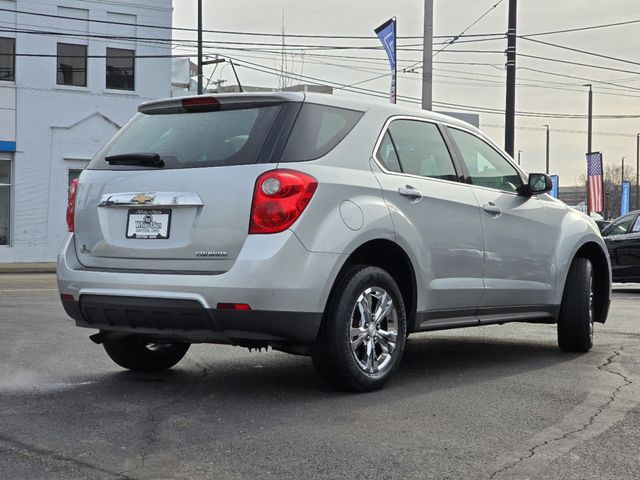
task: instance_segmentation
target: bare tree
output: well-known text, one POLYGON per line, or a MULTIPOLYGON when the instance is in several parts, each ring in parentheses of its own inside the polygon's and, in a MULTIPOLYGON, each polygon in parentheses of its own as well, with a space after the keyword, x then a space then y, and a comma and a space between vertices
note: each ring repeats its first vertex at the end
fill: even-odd
MULTIPOLYGON (((605 166, 604 177, 605 209, 603 214, 605 218, 614 218, 620 215, 621 208, 622 180, 622 176, 621 165, 613 165, 609 164, 605 166)), ((634 168, 626 167, 624 173, 624 181, 630 181, 633 185, 636 176, 634 168)), ((630 204, 635 206, 635 191, 631 188, 630 197, 630 204)))
MULTIPOLYGON (((606 218, 614 218, 620 215, 621 199, 622 186, 621 188, 622 176, 621 165, 615 165, 607 164, 604 169, 604 195, 605 195, 603 216, 606 218)), ((635 169, 630 167, 625 167, 624 180, 629 181, 634 185, 636 176, 635 169)), ((576 178, 576 186, 584 186, 586 190, 587 177, 585 172, 576 178)), ((630 194, 630 205, 635 206, 635 189, 632 188, 630 194)))

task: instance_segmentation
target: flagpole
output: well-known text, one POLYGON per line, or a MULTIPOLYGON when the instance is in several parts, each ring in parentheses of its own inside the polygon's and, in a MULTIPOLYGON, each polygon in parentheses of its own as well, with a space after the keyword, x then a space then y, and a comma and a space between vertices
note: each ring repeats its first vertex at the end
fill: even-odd
POLYGON ((396 17, 393 17, 375 29, 374 30, 382 44, 387 54, 391 70, 391 85, 389 98, 391 103, 396 103, 397 95, 397 60, 396 56, 397 52, 396 37, 396 17))
POLYGON ((394 57, 393 73, 392 71, 393 77, 392 81, 393 87, 393 94, 392 103, 397 104, 397 21, 396 16, 392 17, 393 23, 394 36, 393 49, 393 59, 394 57))

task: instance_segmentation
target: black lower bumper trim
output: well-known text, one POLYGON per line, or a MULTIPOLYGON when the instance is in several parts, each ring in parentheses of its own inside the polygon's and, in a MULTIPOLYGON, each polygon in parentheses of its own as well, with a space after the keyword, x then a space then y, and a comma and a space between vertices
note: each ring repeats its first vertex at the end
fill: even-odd
POLYGON ((66 313, 73 318, 78 326, 100 329, 106 331, 117 331, 168 337, 196 341, 228 341, 232 343, 239 340, 286 342, 307 344, 315 342, 322 318, 322 313, 270 311, 245 311, 206 309, 196 300, 90 295, 82 295, 79 302, 62 299, 66 313))

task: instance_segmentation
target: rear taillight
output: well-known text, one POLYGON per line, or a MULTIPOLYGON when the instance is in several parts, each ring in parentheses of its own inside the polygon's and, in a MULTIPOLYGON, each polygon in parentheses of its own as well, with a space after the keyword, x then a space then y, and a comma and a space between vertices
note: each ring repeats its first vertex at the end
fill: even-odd
POLYGON ((69 189, 68 202, 66 214, 66 219, 69 232, 74 232, 75 203, 75 199, 78 181, 78 179, 73 179, 71 185, 69 189))
POLYGON ((254 191, 249 230, 249 234, 266 234, 280 232, 290 227, 298 218, 310 201, 318 185, 316 179, 306 174, 293 170, 279 169, 266 172, 259 176, 256 182, 254 191))

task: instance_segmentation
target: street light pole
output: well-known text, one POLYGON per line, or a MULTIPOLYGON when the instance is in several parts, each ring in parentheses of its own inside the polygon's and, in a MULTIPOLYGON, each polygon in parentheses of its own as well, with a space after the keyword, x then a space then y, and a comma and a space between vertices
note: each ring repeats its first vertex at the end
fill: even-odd
POLYGON ((517 160, 519 167, 521 164, 521 156, 522 150, 518 150, 518 155, 517 160))
POLYGON ((550 126, 548 125, 542 125, 547 128, 546 129, 546 174, 548 175, 550 171, 550 140, 550 126))
POLYGON ((588 134, 587 145, 587 153, 592 153, 592 127, 593 107, 593 103, 592 84, 585 84, 589 87, 588 96, 588 129, 587 136, 588 134))

